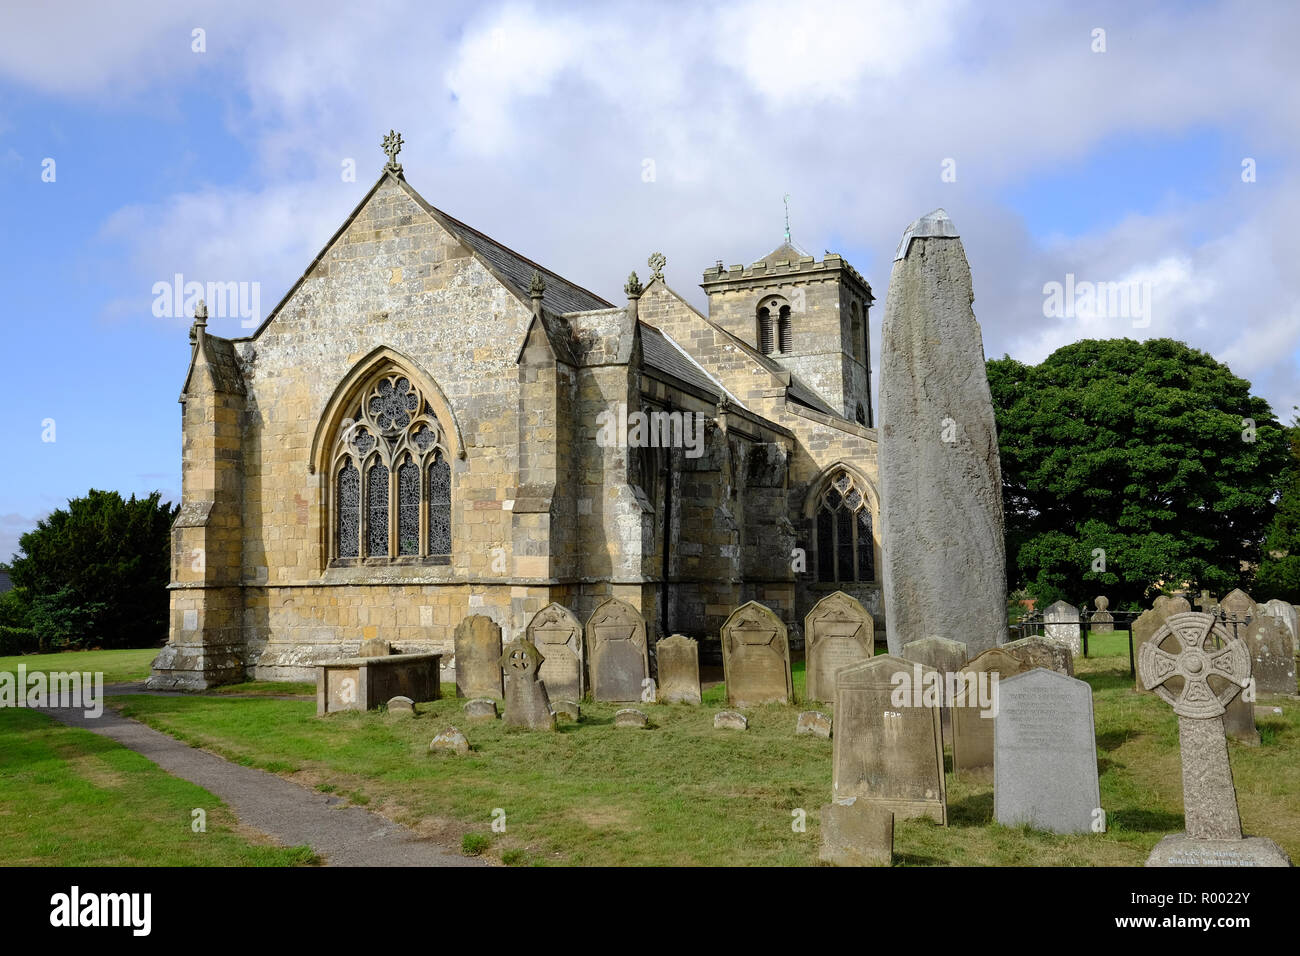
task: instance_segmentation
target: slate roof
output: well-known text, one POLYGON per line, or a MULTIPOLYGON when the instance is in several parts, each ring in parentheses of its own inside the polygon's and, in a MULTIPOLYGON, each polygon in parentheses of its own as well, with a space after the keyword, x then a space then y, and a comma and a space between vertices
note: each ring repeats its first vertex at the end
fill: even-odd
POLYGON ((512 286, 525 301, 529 299, 529 288, 534 271, 541 272, 547 286, 542 300, 543 307, 553 313, 594 311, 612 308, 613 304, 509 248, 431 205, 412 187, 404 180, 398 179, 403 188, 444 227, 487 263, 498 277, 512 286))
POLYGON ((724 397, 738 405, 743 405, 716 380, 707 374, 701 366, 659 329, 641 322, 640 327, 643 362, 652 368, 670 375, 719 399, 724 397))

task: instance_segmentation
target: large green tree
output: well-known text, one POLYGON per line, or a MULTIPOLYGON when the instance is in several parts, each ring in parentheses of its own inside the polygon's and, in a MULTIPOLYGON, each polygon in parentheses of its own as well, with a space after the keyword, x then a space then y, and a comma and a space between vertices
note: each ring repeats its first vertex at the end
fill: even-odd
POLYGON ((1291 465, 1276 512, 1265 539, 1262 558, 1256 578, 1256 599, 1261 601, 1276 598, 1293 603, 1300 603, 1300 413, 1293 421, 1290 431, 1291 465))
POLYGON ((11 562, 12 581, 28 602, 28 620, 43 649, 145 647, 161 643, 167 632, 170 528, 177 511, 156 492, 145 498, 124 500, 119 493, 93 490, 85 497, 69 500, 67 509, 57 509, 19 540, 20 553, 11 562))
POLYGON ((1148 602, 1157 583, 1207 588, 1221 595, 1235 586, 1248 586, 1287 466, 1286 435, 1266 401, 1250 394, 1250 384, 1207 354, 1171 340, 1085 340, 1059 349, 1036 367, 1005 358, 988 362, 988 373, 998 424, 1008 541, 1008 575, 1012 586, 1023 585, 1044 603, 1064 598, 1076 604, 1104 592, 1116 608, 1148 602))

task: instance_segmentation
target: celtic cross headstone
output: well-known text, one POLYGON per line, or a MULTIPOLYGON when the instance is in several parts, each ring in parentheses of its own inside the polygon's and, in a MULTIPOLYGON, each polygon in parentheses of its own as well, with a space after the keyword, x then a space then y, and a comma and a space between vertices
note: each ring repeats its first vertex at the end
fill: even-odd
POLYGON ((556 725, 555 715, 551 708, 545 683, 539 679, 540 668, 545 658, 534 644, 525 638, 518 638, 507 644, 499 660, 505 679, 505 725, 537 730, 554 730, 556 725))
POLYGON ((1186 832, 1164 837, 1148 857, 1147 866, 1290 866, 1285 852, 1268 838, 1243 836, 1229 758, 1223 718, 1226 708, 1251 678, 1251 657, 1244 642, 1231 636, 1214 615, 1189 611, 1170 615, 1152 638, 1141 646, 1138 664, 1141 683, 1171 705, 1178 717, 1183 775, 1186 832))

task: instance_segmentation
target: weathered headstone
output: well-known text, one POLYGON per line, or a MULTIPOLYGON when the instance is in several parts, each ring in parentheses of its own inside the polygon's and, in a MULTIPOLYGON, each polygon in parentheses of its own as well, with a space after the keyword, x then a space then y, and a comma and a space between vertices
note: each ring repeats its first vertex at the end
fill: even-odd
POLYGON ((655 646, 658 671, 658 700, 665 703, 684 703, 698 705, 702 700, 699 672, 698 643, 693 639, 678 634, 659 641, 655 646))
POLYGON ((799 714, 796 725, 796 735, 811 735, 829 739, 832 735, 832 717, 819 711, 804 711, 799 714))
POLYGON ((431 752, 447 752, 459 754, 464 754, 470 752, 470 745, 464 734, 455 727, 450 727, 434 737, 427 749, 431 752))
POLYGON ((457 698, 499 698, 503 696, 502 671, 499 663, 502 653, 501 628, 497 623, 483 615, 472 615, 463 619, 454 631, 455 675, 457 698))
POLYGON ((904 659, 925 665, 946 674, 958 672, 968 660, 967 645, 961 642, 939 637, 929 637, 909 642, 903 646, 901 655, 904 659))
POLYGON ((558 699, 551 702, 553 712, 559 717, 562 716, 569 720, 576 721, 580 720, 581 716, 581 711, 579 703, 575 701, 563 699, 558 699))
POLYGON ((1003 681, 1028 670, 1032 667, 1008 651, 1004 646, 986 651, 964 666, 959 673, 961 680, 957 689, 965 703, 956 700, 952 707, 952 748, 954 773, 994 766, 994 712, 996 688, 1003 681))
POLYGON ((626 602, 611 597, 596 608, 586 625, 587 661, 590 671, 593 700, 619 702, 640 701, 649 675, 649 665, 645 623, 640 612, 626 602))
POLYGON ((1262 612, 1282 620, 1287 629, 1292 641, 1294 654, 1300 655, 1300 617, 1297 613, 1296 607, 1278 599, 1272 599, 1260 608, 1262 612))
POLYGON ((1172 706, 1178 718, 1183 773, 1185 832, 1164 837, 1150 854, 1146 866, 1290 866, 1290 860, 1278 845, 1263 837, 1243 837, 1222 718, 1225 704, 1247 684, 1251 670, 1250 654, 1244 642, 1234 637, 1212 614, 1186 612, 1169 616, 1161 630, 1143 646, 1138 665, 1143 684, 1172 706))
POLYGON ((747 730, 747 718, 738 712, 732 711, 722 711, 715 714, 714 721, 714 729, 721 729, 738 730, 742 731, 747 730))
POLYGON ((487 698, 478 698, 466 702, 462 708, 468 720, 478 721, 492 721, 497 718, 498 714, 495 700, 487 698))
POLYGON ((1043 667, 1068 676, 1074 676, 1073 656, 1068 646, 1058 641, 1038 636, 1031 636, 1003 644, 1000 649, 1012 655, 1026 665, 1026 669, 1033 667, 1043 667))
POLYGON ((363 640, 361 643, 358 656, 367 658, 387 656, 391 654, 391 646, 389 641, 377 638, 363 640))
MULTIPOLYGON (((901 656, 907 660, 919 663, 936 670, 942 675, 957 674, 968 660, 967 646, 960 642, 938 637, 929 637, 924 639, 909 642, 904 645, 901 656)), ((951 740, 953 732, 951 709, 945 700, 941 705, 941 726, 944 739, 951 740)))
POLYGON ((545 681, 547 692, 558 698, 581 700, 586 690, 582 629, 577 617, 563 605, 554 602, 536 613, 526 628, 526 636, 543 655, 544 663, 540 679, 545 681))
POLYGON ((999 448, 980 328, 971 308, 973 297, 970 269, 955 227, 941 208, 915 221, 903 235, 893 263, 882 330, 878 452, 880 481, 883 595, 889 652, 899 656, 905 643, 932 635, 946 635, 966 642, 970 658, 1002 641, 1006 626, 1005 541, 999 448))
POLYGON ((1043 618, 1045 623, 1044 636, 1062 643, 1069 648, 1072 654, 1077 655, 1081 653, 1081 637, 1080 616, 1078 608, 1061 599, 1044 609, 1043 618))
POLYGON ((1243 621, 1249 616, 1257 615, 1256 605, 1250 595, 1240 589, 1234 589, 1220 601, 1220 608, 1230 621, 1243 621))
POLYGON ((414 701, 408 697, 399 695, 393 697, 388 701, 386 706, 387 712, 392 715, 415 717, 414 701))
POLYGON ((946 794, 938 699, 925 695, 924 681, 942 682, 937 671, 886 653, 841 670, 837 674, 835 725, 833 741, 833 800, 838 804, 851 797, 888 809, 899 819, 926 816, 946 826, 946 794), (894 681, 895 674, 905 675, 900 683, 894 681))
POLYGON ((836 591, 820 600, 805 617, 806 694, 809 700, 834 703, 834 676, 838 670, 874 655, 874 623, 871 616, 857 599, 841 591, 836 591))
POLYGON ((724 673, 728 703, 734 706, 750 706, 766 703, 789 703, 794 699, 786 625, 771 610, 756 602, 751 601, 733 611, 721 628, 721 637, 724 673))
POLYGON ((894 814, 889 810, 864 800, 851 798, 844 803, 835 803, 822 807, 820 817, 822 842, 819 854, 819 860, 839 866, 889 866, 892 862, 894 814))
POLYGON ((1061 834, 1086 833, 1104 825, 1100 802, 1092 692, 1089 684, 1045 669, 1035 669, 1000 681, 994 729, 994 817, 999 823, 1012 826, 1022 824, 1061 834))
POLYGON ((648 717, 644 712, 634 708, 623 708, 616 712, 614 720, 614 728, 645 729, 648 723, 648 717))
POLYGON ((1296 664, 1291 638, 1282 619, 1263 613, 1256 613, 1248 626, 1239 629, 1239 633, 1246 644, 1252 657, 1252 672, 1257 693, 1274 693, 1292 696, 1297 694, 1296 664))
POLYGON ((536 646, 525 638, 518 638, 506 645, 499 663, 505 674, 505 707, 504 722, 506 726, 521 727, 533 730, 554 730, 556 726, 555 713, 551 710, 547 688, 538 675, 545 659, 536 646))
POLYGON ((1109 599, 1104 596, 1097 596, 1094 602, 1095 610, 1090 619, 1092 632, 1112 632, 1114 628, 1114 616, 1109 610, 1109 599))

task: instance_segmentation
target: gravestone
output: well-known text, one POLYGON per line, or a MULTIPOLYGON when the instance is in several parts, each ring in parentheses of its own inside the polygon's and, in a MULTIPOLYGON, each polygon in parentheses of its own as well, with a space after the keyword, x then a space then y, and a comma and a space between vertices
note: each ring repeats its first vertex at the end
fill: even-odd
POLYGON ((891 811, 898 820, 924 816, 946 826, 946 795, 939 706, 915 686, 917 672, 940 677, 934 670, 886 653, 841 670, 837 674, 835 725, 833 740, 833 801, 839 804, 852 797, 891 811), (904 675, 896 688, 894 677, 898 674, 904 675))
POLYGON ((450 727, 434 737, 428 748, 429 752, 444 752, 460 754, 467 754, 470 750, 470 745, 464 734, 455 727, 450 727))
POLYGON ((1074 676, 1073 663, 1073 656, 1069 648, 1061 642, 1039 636, 1032 636, 1003 644, 1000 649, 1012 655, 1026 665, 1026 669, 1034 667, 1043 667, 1068 676, 1074 676))
POLYGON ((955 772, 994 767, 993 708, 996 704, 996 687, 1005 680, 1032 668, 1004 647, 991 649, 979 655, 959 672, 961 679, 958 692, 964 696, 951 707, 953 768, 955 772))
MULTIPOLYGON (((477 698, 466 702, 462 708, 468 719, 476 721, 494 721, 498 715, 497 708, 495 700, 487 698, 477 698)), ((501 668, 498 663, 498 670, 501 668)))
POLYGON ((504 726, 527 728, 531 730, 554 730, 556 726, 555 713, 551 710, 547 689, 539 674, 545 658, 533 643, 525 638, 518 638, 506 645, 499 663, 505 675, 505 705, 504 726))
POLYGON ((376 638, 371 639, 366 639, 361 642, 358 656, 367 658, 387 656, 391 654, 391 645, 387 640, 376 638))
MULTIPOLYGON (((937 637, 930 637, 924 639, 910 642, 904 645, 902 655, 904 659, 925 665, 936 670, 942 675, 957 674, 968 660, 968 647, 960 642, 937 637)), ((944 739, 951 740, 953 731, 951 721, 951 710, 946 700, 941 705, 941 726, 944 739)))
POLYGON ((1240 589, 1235 589, 1220 601, 1220 607, 1229 620, 1242 622, 1249 616, 1257 614, 1255 602, 1248 594, 1240 589))
POLYGON ((728 704, 739 707, 768 703, 788 704, 794 699, 786 625, 770 610, 757 602, 751 601, 732 612, 721 628, 724 676, 728 704))
POLYGON ((1114 628, 1114 618, 1109 609, 1109 599, 1104 596, 1096 596, 1094 603, 1096 609, 1090 620, 1092 632, 1112 632, 1114 628))
POLYGON ((658 670, 658 693, 660 701, 666 703, 683 703, 699 705, 702 699, 699 672, 698 643, 693 639, 677 634, 656 643, 656 655, 658 670))
POLYGON ((747 718, 738 712, 732 711, 722 711, 715 714, 714 721, 714 729, 747 730, 747 718))
POLYGON ((1068 647, 1073 655, 1081 654, 1081 634, 1079 609, 1063 600, 1058 600, 1043 611, 1043 618, 1045 623, 1044 636, 1057 641, 1068 647))
POLYGON ((502 673, 500 662, 502 647, 501 628, 497 623, 482 615, 472 615, 463 619, 456 628, 454 634, 456 694, 461 698, 499 698, 503 696, 502 673))
POLYGON ((616 702, 640 701, 644 688, 643 683, 650 675, 645 623, 640 612, 626 602, 612 598, 597 607, 588 621, 586 629, 587 661, 590 671, 593 700, 616 702))
POLYGON ((569 720, 576 721, 580 720, 581 716, 581 711, 579 703, 575 701, 563 699, 557 699, 551 702, 553 712, 556 714, 557 718, 562 716, 569 720))
POLYGON ((1291 638, 1293 646, 1293 654, 1300 655, 1300 618, 1297 614, 1296 607, 1278 599, 1271 599, 1261 607, 1262 612, 1283 621, 1291 638))
POLYGON ((408 697, 399 695, 393 697, 388 701, 386 706, 387 712, 391 715, 415 717, 414 701, 408 697))
POLYGON ((889 653, 900 656, 904 644, 932 635, 947 635, 965 642, 970 658, 1002 641, 1006 626, 1005 536, 999 449, 980 328, 971 308, 973 293, 969 266, 954 224, 941 208, 911 223, 900 241, 892 268, 882 329, 878 455, 880 483, 883 597, 889 653))
POLYGON ((1023 824, 1060 834, 1093 832, 1094 824, 1105 825, 1101 814, 1092 692, 1089 684, 1045 669, 1034 669, 999 682, 997 715, 994 719, 994 817, 1008 827, 1023 824))
POLYGON ((1244 641, 1231 637, 1227 628, 1208 613, 1186 612, 1169 616, 1164 625, 1143 647, 1138 666, 1144 685, 1172 706, 1178 718, 1184 794, 1185 832, 1164 836, 1149 855, 1146 866, 1290 866, 1289 857, 1273 841, 1258 837, 1243 837, 1222 717, 1226 705, 1248 682, 1251 671, 1251 656, 1244 641))
MULTIPOLYGON (((1142 646, 1149 641, 1163 627, 1165 620, 1172 614, 1190 612, 1190 604, 1184 599, 1160 594, 1155 600, 1152 608, 1145 611, 1130 625, 1131 638, 1135 663, 1139 659, 1142 646)), ((1146 693, 1140 673, 1135 673, 1135 686, 1138 691, 1146 693)))
POLYGON ((892 862, 893 836, 893 812, 864 800, 850 799, 843 804, 833 803, 822 808, 820 816, 822 842, 819 854, 819 860, 838 866, 889 866, 892 862))
POLYGON ((643 711, 633 708, 622 708, 615 713, 614 728, 645 729, 648 724, 648 717, 643 711))
POLYGON ((586 690, 582 629, 577 617, 563 605, 554 602, 536 613, 526 628, 525 636, 543 655, 544 661, 540 679, 545 682, 548 693, 557 698, 581 700, 586 690))
POLYGON ((1252 657, 1252 672, 1257 693, 1273 693, 1293 696, 1297 694, 1296 666, 1292 641, 1282 619, 1258 612, 1247 626, 1238 630, 1252 657))
POLYGON ((874 622, 871 616, 857 599, 841 591, 836 591, 820 600, 805 617, 806 695, 808 699, 834 703, 834 676, 839 669, 871 657, 874 653, 874 622))
POLYGON ((810 735, 829 739, 832 735, 832 718, 828 715, 819 711, 804 711, 799 714, 796 725, 796 735, 810 735))

